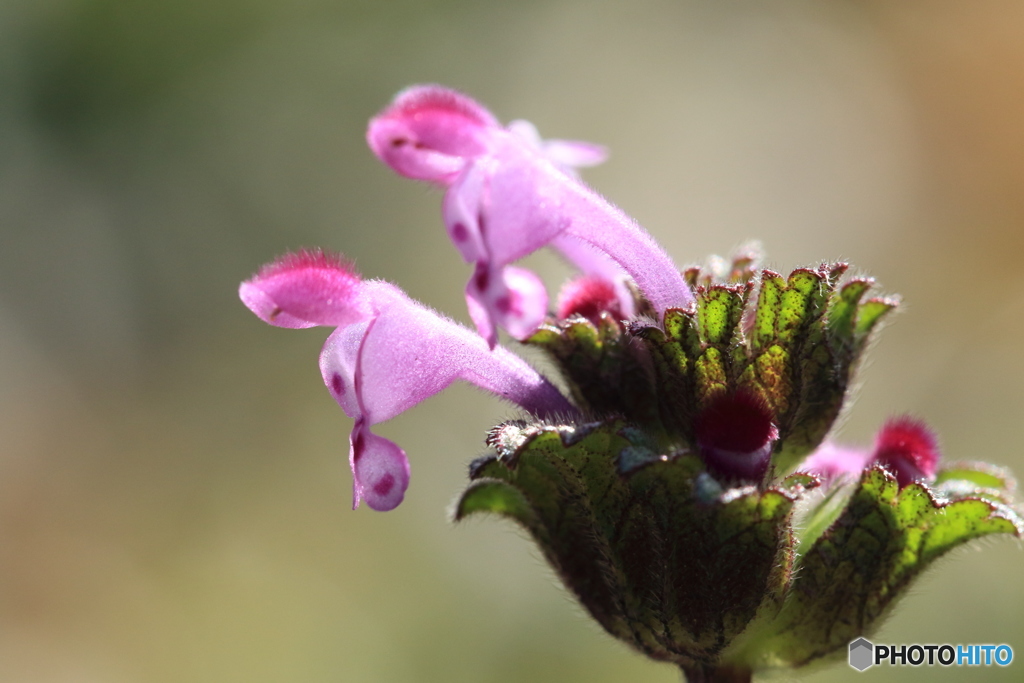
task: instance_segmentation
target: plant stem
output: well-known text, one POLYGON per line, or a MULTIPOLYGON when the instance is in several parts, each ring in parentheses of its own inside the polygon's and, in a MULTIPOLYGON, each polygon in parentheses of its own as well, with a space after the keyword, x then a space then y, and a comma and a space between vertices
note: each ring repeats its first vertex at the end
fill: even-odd
POLYGON ((685 683, 750 683, 752 679, 752 673, 750 669, 725 666, 718 667, 697 665, 693 666, 682 666, 685 683))

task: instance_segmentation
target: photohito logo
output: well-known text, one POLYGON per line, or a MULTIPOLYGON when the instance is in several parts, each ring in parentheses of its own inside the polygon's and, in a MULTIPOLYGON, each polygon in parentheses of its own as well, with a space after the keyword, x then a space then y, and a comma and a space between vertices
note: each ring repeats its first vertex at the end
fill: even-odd
POLYGON ((891 666, 919 666, 923 665, 960 666, 1008 666, 1013 660, 1013 648, 1003 643, 999 645, 987 644, 956 645, 944 644, 876 645, 864 638, 859 638, 849 643, 849 666, 862 672, 874 665, 887 664, 891 666))

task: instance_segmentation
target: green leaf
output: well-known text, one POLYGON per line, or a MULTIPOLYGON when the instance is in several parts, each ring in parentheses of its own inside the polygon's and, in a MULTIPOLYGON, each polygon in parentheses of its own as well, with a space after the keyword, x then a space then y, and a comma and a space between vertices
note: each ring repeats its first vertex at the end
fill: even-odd
POLYGON ((782 295, 785 285, 781 275, 765 269, 762 275, 762 282, 758 299, 751 344, 752 351, 757 352, 772 344, 776 337, 776 323, 782 304, 782 295))
MULTIPOLYGON (((622 324, 604 312, 595 323, 575 316, 556 325, 545 325, 526 342, 541 347, 559 367, 576 405, 587 412, 599 415, 615 414, 654 428, 659 427, 659 407, 653 384, 646 351, 633 342, 632 336, 625 334, 622 324)), ((659 333, 652 329, 651 337, 657 337, 659 333)))
POLYGON ((743 309, 743 299, 738 289, 721 286, 714 286, 709 289, 698 292, 698 313, 700 340, 705 343, 725 346, 729 345, 736 331, 743 309))
POLYGON ((898 300, 894 299, 873 298, 861 305, 858 310, 856 325, 856 333, 861 336, 865 336, 869 334, 883 317, 898 305, 898 300))
POLYGON ((454 519, 459 521, 475 513, 484 512, 496 514, 514 519, 528 529, 534 529, 537 523, 536 514, 520 491, 507 482, 493 479, 481 479, 471 483, 456 504, 454 519))
POLYGON ((860 301, 865 294, 874 284, 874 280, 869 278, 858 278, 850 281, 841 288, 838 296, 833 299, 828 316, 828 327, 834 338, 838 340, 841 344, 848 347, 853 341, 854 326, 860 301))
POLYGON ((783 344, 791 343, 800 335, 810 320, 812 311, 810 306, 812 294, 820 285, 820 278, 815 272, 805 269, 799 269, 792 272, 788 279, 787 287, 781 294, 781 303, 776 324, 778 341, 783 344))
POLYGON ((561 333, 558 328, 550 325, 542 325, 538 330, 531 335, 528 339, 524 340, 524 343, 541 347, 555 346, 561 342, 561 333))
POLYGON ((777 415, 783 415, 789 410, 792 393, 789 352, 780 345, 772 345, 756 358, 753 366, 755 370, 756 376, 766 398, 777 415))
POLYGON ((726 389, 727 385, 727 374, 724 357, 721 351, 715 347, 708 347, 698 359, 695 365, 695 378, 696 386, 700 399, 704 400, 714 393, 726 389))
POLYGON ((593 323, 588 320, 573 319, 564 326, 564 334, 573 344, 576 351, 590 354, 591 355, 595 354, 599 351, 601 344, 597 330, 593 323))
POLYGON ((822 482, 821 478, 817 475, 804 472, 795 472, 785 477, 782 481, 777 484, 777 488, 796 493, 816 488, 820 486, 822 482))
POLYGON ((684 309, 666 309, 664 316, 664 328, 667 335, 671 338, 682 341, 687 335, 687 330, 691 324, 691 317, 684 309))
POLYGON ((477 511, 496 512, 515 519, 530 531, 557 572, 590 613, 611 633, 657 658, 682 663, 711 660, 759 614, 777 611, 790 579, 793 555, 789 519, 795 499, 818 480, 807 475, 793 475, 782 486, 762 491, 753 486, 729 488, 713 480, 696 455, 667 452, 650 433, 620 422, 557 427, 509 423, 493 430, 488 440, 500 453, 477 461, 470 470, 476 480, 458 504, 457 517, 477 511))
POLYGON ((976 497, 995 503, 1007 505, 1012 504, 1017 484, 1008 470, 984 463, 973 463, 956 463, 948 465, 938 472, 934 486, 938 493, 948 498, 976 497))
POLYGON ((936 559, 953 548, 985 535, 1005 533, 1021 536, 1024 522, 1010 507, 977 497, 965 497, 944 502, 936 499, 928 486, 915 482, 900 489, 895 479, 880 466, 866 470, 845 508, 830 528, 815 541, 796 569, 797 576, 779 618, 769 626, 762 626, 762 637, 742 655, 748 660, 798 666, 841 649, 858 636, 868 634, 893 603, 906 592, 909 583, 936 559))
POLYGON ((971 463, 955 463, 946 466, 937 473, 935 483, 937 487, 952 482, 965 482, 980 488, 1012 492, 1015 488, 1015 482, 1008 470, 985 463, 975 462, 971 463))
POLYGON ((825 278, 828 290, 834 290, 839 281, 849 268, 849 264, 844 262, 836 262, 829 264, 823 264, 819 272, 823 274, 825 278))
MULTIPOLYGON (((691 428, 691 420, 696 411, 696 402, 694 382, 694 364, 702 352, 693 312, 681 309, 667 309, 664 315, 664 330, 648 325, 634 325, 629 329, 632 335, 644 341, 639 347, 641 353, 647 351, 653 367, 654 401, 662 427, 687 439, 691 428)), ((643 375, 643 369, 638 367, 638 373, 643 375)))
POLYGON ((804 511, 802 518, 798 519, 797 524, 800 529, 799 538, 799 545, 797 551, 800 556, 805 556, 808 550, 834 523, 845 508, 854 489, 853 483, 833 482, 825 491, 823 497, 811 507, 804 511))
POLYGON ((820 444, 831 428, 841 409, 846 392, 847 375, 841 365, 837 364, 828 345, 823 343, 803 345, 801 356, 793 363, 796 367, 793 373, 799 381, 790 412, 783 416, 779 426, 781 438, 773 457, 773 461, 777 468, 784 472, 795 466, 820 444))
POLYGON ((975 538, 996 533, 1006 533, 1020 537, 1024 531, 1024 524, 1016 512, 1009 507, 996 505, 987 500, 967 498, 952 502, 944 507, 945 514, 941 523, 935 523, 924 537, 918 560, 923 564, 931 561, 953 548, 975 538))
POLYGON ((795 496, 774 488, 761 492, 756 487, 722 488, 701 471, 697 458, 685 457, 644 467, 629 477, 630 495, 623 518, 625 522, 613 538, 613 549, 621 564, 637 617, 650 621, 654 630, 661 621, 678 648, 699 660, 714 657, 763 609, 774 612, 789 580, 791 550, 788 521, 795 496))

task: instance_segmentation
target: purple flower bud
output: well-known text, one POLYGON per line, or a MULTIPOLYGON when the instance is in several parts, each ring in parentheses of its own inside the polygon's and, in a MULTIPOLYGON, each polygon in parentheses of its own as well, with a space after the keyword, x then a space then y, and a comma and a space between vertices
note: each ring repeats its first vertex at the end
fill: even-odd
POLYGON ((240 287, 242 301, 263 320, 283 327, 338 326, 326 341, 319 361, 325 384, 346 414, 356 420, 351 439, 350 461, 354 477, 354 506, 364 499, 373 510, 391 510, 401 502, 409 481, 409 467, 404 451, 395 444, 370 432, 370 426, 390 419, 459 380, 467 381, 538 416, 574 412, 572 406, 547 380, 517 356, 500 346, 492 351, 478 335, 414 301, 393 285, 379 281, 362 281, 341 258, 313 251, 287 255, 267 266, 240 287))
POLYGON ((608 312, 613 318, 621 320, 625 317, 622 312, 617 294, 613 285, 606 280, 587 276, 581 276, 567 282, 563 287, 559 295, 556 315, 558 319, 562 320, 574 315, 578 315, 588 319, 596 325, 600 318, 601 313, 608 312))
POLYGON ((720 474, 735 479, 761 480, 769 464, 772 445, 778 438, 778 431, 773 421, 774 416, 769 406, 757 395, 747 391, 740 390, 735 392, 723 392, 712 398, 701 410, 695 421, 695 436, 702 456, 708 466, 720 474))
POLYGON ((888 420, 877 435, 874 456, 874 461, 886 466, 892 471, 901 487, 905 486, 915 480, 928 481, 934 480, 940 455, 935 434, 921 421, 907 416, 902 416, 888 420))
POLYGON ((606 283, 613 289, 616 301, 614 307, 618 312, 619 319, 629 319, 635 315, 634 293, 628 284, 631 280, 628 274, 613 260, 588 244, 570 235, 562 233, 550 243, 570 261, 577 266, 582 274, 578 277, 591 281, 598 281, 606 283))

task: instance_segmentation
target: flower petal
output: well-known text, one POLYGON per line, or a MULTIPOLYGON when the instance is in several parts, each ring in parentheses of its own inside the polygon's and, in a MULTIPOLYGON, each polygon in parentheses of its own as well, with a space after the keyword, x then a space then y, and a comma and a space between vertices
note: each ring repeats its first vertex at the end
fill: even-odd
POLYGON ((492 350, 480 336, 408 298, 400 289, 383 281, 365 282, 360 294, 375 313, 373 318, 338 328, 326 341, 319 361, 324 382, 346 414, 355 419, 350 456, 355 479, 354 504, 364 499, 375 509, 388 510, 400 503, 408 483, 408 465, 403 451, 396 445, 369 432, 370 426, 392 418, 461 379, 514 403, 539 416, 575 412, 570 403, 547 380, 521 359, 500 346, 492 350))
POLYGON ((488 111, 470 98, 450 89, 432 85, 423 85, 410 88, 398 94, 392 104, 371 120, 367 133, 367 142, 377 156, 399 174, 411 178, 447 184, 459 173, 467 161, 486 152, 492 129, 500 130, 500 126, 488 111))
POLYGON ((410 470, 408 459, 404 451, 392 441, 373 434, 361 420, 357 424, 350 437, 350 464, 352 468, 354 485, 353 510, 364 500, 375 511, 389 511, 398 506, 402 501, 409 484, 410 470))
POLYGON ((377 315, 371 323, 360 329, 356 325, 336 330, 326 341, 320 360, 324 381, 350 417, 365 417, 370 426, 389 419, 444 389, 456 380, 464 380, 539 415, 572 411, 572 407, 547 380, 522 359, 500 346, 492 351, 477 334, 409 298, 397 287, 383 282, 365 282, 364 294, 373 300, 377 315), (358 402, 354 404, 347 399, 349 386, 353 388, 358 402), (345 389, 344 395, 338 395, 332 388, 337 385, 345 389))
POLYGON ((480 334, 493 349, 497 341, 495 324, 507 330, 512 337, 519 340, 525 339, 535 332, 543 322, 547 313, 547 292, 543 283, 536 274, 529 270, 508 265, 498 271, 492 271, 482 264, 478 264, 474 277, 467 283, 466 294, 470 314, 480 334))
MULTIPOLYGON (((670 307, 689 307, 693 302, 693 295, 674 263, 649 234, 622 212, 576 179, 568 175, 515 136, 495 137, 489 156, 474 160, 448 190, 459 196, 447 203, 446 220, 452 233, 455 220, 473 216, 487 257, 493 267, 509 264, 549 244, 563 248, 570 260, 587 255, 572 244, 582 244, 615 264, 618 270, 629 275, 643 294, 660 314, 670 307)), ((580 265, 585 268, 594 261, 587 261, 580 265)))
POLYGON ((574 173, 575 168, 599 165, 607 159, 607 149, 603 146, 583 141, 551 139, 543 140, 535 126, 531 122, 524 120, 514 120, 509 123, 508 130, 528 145, 535 149, 555 165, 570 173, 574 173))
POLYGON ((493 311, 481 293, 476 282, 481 273, 490 279, 490 269, 484 264, 478 264, 473 277, 467 284, 465 294, 468 312, 480 337, 486 342, 489 348, 494 349, 498 341, 498 324, 493 311))
POLYGON ((489 251, 483 235, 484 223, 481 209, 485 206, 484 196, 486 185, 487 173, 479 166, 489 162, 479 162, 467 168, 445 195, 442 208, 444 221, 449 237, 467 263, 487 263, 490 259, 489 251))
POLYGON ((543 147, 545 156, 551 161, 557 165, 577 168, 582 167, 591 167, 603 163, 608 157, 607 149, 603 146, 582 141, 550 139, 545 141, 543 147))
POLYGON ((239 295, 244 304, 266 323, 287 328, 302 328, 320 325, 333 326, 346 325, 366 317, 369 312, 359 294, 361 279, 350 264, 338 255, 315 250, 287 254, 265 266, 254 276, 240 285, 239 295))
POLYGON ((799 470, 820 475, 829 482, 842 478, 856 478, 867 467, 872 456, 871 452, 865 449, 858 449, 841 446, 833 442, 825 441, 800 465, 799 470))
POLYGON ((360 375, 360 353, 368 332, 375 320, 372 319, 355 324, 339 328, 327 338, 321 353, 320 362, 323 378, 327 388, 346 414, 354 418, 361 418, 365 414, 360 397, 362 379, 360 375))
MULTIPOLYGON (((694 301, 691 291, 671 260, 645 231, 616 208, 575 179, 574 167, 598 164, 607 156, 600 146, 574 141, 543 141, 533 124, 515 120, 504 130, 487 110, 465 95, 436 86, 419 86, 400 93, 392 105, 371 121, 367 138, 375 153, 400 174, 450 186, 444 202, 445 223, 449 234, 465 260, 476 263, 475 276, 505 281, 514 276, 493 277, 507 265, 549 244, 560 249, 589 276, 602 277, 615 286, 624 316, 633 315, 633 297, 622 274, 627 274, 660 315, 669 307, 690 307, 694 301), (601 259, 594 259, 587 252, 600 253, 601 259)), ((479 331, 493 346, 502 317, 485 295, 487 287, 477 287, 476 293, 467 287, 467 303, 479 331)), ((531 326, 514 316, 506 320, 519 327, 510 333, 518 337, 531 326)))
POLYGON ((365 417, 370 425, 387 420, 442 390, 458 379, 463 379, 534 412, 543 413, 549 410, 572 410, 570 406, 546 380, 523 360, 501 347, 492 352, 481 338, 466 328, 409 299, 397 288, 384 282, 367 282, 366 292, 373 297, 377 315, 372 321, 337 329, 328 339, 321 354, 320 364, 324 382, 346 413, 355 418, 365 417))

